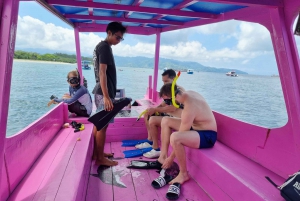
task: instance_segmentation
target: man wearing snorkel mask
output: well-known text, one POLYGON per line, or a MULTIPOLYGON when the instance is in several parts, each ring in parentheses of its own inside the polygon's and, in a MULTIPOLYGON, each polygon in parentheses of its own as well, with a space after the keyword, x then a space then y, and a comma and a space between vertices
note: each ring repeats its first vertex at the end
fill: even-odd
MULTIPOLYGON (((126 32, 126 28, 119 22, 112 22, 107 25, 106 31, 107 35, 105 40, 98 43, 94 50, 93 56, 94 64, 94 69, 96 84, 94 88, 93 92, 95 99, 95 104, 97 108, 97 112, 102 110, 111 111, 114 107, 113 103, 116 95, 117 89, 117 81, 116 68, 113 54, 111 46, 113 45, 117 45, 124 40, 123 36, 126 32)), ((118 162, 105 158, 113 155, 110 153, 104 153, 104 147, 105 143, 107 126, 97 132, 95 125, 93 129, 93 134, 95 138, 94 142, 94 146, 93 159, 96 165, 114 166, 118 164, 118 162)))
MULTIPOLYGON (((160 153, 160 151, 158 141, 158 129, 161 125, 162 118, 165 116, 173 116, 179 118, 180 118, 182 109, 178 109, 173 106, 171 100, 172 99, 164 99, 164 100, 158 107, 152 108, 148 108, 146 113, 144 114, 144 118, 148 133, 148 137, 147 142, 142 143, 135 146, 138 149, 146 148, 150 147, 154 148, 152 150, 148 152, 143 154, 144 157, 151 158, 155 158, 159 157, 160 153)), ((176 75, 176 72, 172 69, 168 69, 162 73, 162 80, 164 84, 168 83, 172 83, 172 82, 176 75)))
MULTIPOLYGON (((176 101, 184 105, 184 109, 182 111, 181 118, 164 117, 161 124, 161 137, 162 141, 161 148, 161 154, 158 160, 162 165, 163 170, 169 168, 172 164, 175 157, 177 158, 179 165, 180 172, 178 176, 169 183, 171 184, 178 183, 182 184, 189 179, 189 177, 186 165, 186 158, 184 146, 197 149, 208 148, 213 147, 217 139, 217 126, 214 114, 205 100, 200 94, 194 91, 182 91, 175 85, 174 92, 175 90, 175 97, 176 101), (168 149, 170 142, 173 148, 172 153, 168 157, 168 149), (177 131, 172 133, 173 129, 177 131)), ((172 84, 168 83, 163 86, 160 91, 160 96, 165 99, 171 99, 172 95, 172 84)))
POLYGON ((84 86, 80 85, 80 81, 79 74, 77 70, 73 70, 68 73, 67 77, 67 81, 69 84, 69 93, 65 94, 64 95, 60 100, 56 97, 55 97, 49 102, 48 103, 48 107, 49 105, 58 103, 63 102, 67 104, 68 104, 68 108, 69 112, 74 113, 78 116, 85 117, 89 117, 91 113, 92 109, 92 102, 91 97, 88 91, 84 86))

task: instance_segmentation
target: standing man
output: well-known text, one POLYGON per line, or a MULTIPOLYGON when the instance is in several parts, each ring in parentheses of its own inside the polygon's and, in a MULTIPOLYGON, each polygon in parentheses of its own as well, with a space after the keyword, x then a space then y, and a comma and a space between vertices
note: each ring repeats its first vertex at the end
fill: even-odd
MULTIPOLYGON (((194 91, 182 91, 175 86, 175 97, 178 102, 184 105, 184 108, 181 115, 181 118, 165 117, 163 118, 161 126, 162 126, 161 137, 162 138, 161 153, 158 161, 162 164, 162 168, 166 169, 171 166, 175 157, 177 158, 180 171, 178 176, 169 183, 171 184, 178 183, 182 184, 187 181, 189 177, 186 165, 186 161, 185 146, 196 149, 209 148, 213 147, 217 139, 217 124, 213 113, 203 96, 194 91), (168 156, 168 148, 170 143, 172 144, 173 150, 170 156, 168 156), (179 130, 174 133, 173 130, 179 130)), ((160 96, 164 99, 172 98, 171 90, 172 84, 165 84, 160 91, 160 96)))
MULTIPOLYGON (((95 103, 97 108, 97 112, 103 110, 111 111, 113 109, 113 105, 114 99, 116 95, 117 86, 117 82, 116 69, 112 50, 111 46, 119 44, 123 40, 123 36, 126 31, 126 27, 125 27, 119 22, 112 22, 108 24, 106 30, 107 36, 105 40, 100 42, 95 48, 93 55, 96 84, 94 88, 93 93, 95 96, 95 103)), ((93 159, 96 160, 96 165, 114 166, 118 164, 116 161, 109 160, 107 157, 113 155, 104 153, 104 147, 105 143, 107 126, 97 132, 95 125, 93 129, 94 141, 94 146, 93 159)))

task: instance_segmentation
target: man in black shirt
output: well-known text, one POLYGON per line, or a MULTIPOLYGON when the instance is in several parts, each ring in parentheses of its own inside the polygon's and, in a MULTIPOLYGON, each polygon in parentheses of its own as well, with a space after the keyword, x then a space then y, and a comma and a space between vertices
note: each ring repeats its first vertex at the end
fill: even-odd
MULTIPOLYGON (((94 88, 93 93, 95 96, 95 103, 97 108, 97 112, 104 109, 110 112, 113 108, 114 99, 116 95, 117 83, 116 69, 113 55, 111 46, 116 45, 123 40, 123 36, 126 31, 126 27, 124 27, 121 23, 117 22, 112 22, 108 24, 106 30, 107 36, 105 40, 100 42, 95 48, 93 55, 96 84, 94 88)), ((98 131, 94 125, 93 132, 95 138, 94 142, 95 142, 94 146, 93 159, 96 160, 96 165, 116 166, 118 163, 109 159, 105 157, 112 156, 113 155, 104 153, 104 147, 106 135, 107 126, 98 131)))

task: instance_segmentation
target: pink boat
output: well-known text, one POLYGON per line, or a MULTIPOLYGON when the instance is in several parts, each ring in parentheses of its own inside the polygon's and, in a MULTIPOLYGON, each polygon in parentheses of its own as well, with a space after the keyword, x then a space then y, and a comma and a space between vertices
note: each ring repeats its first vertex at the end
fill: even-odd
POLYGON ((21 131, 10 137, 6 137, 6 130, 13 60, 19 4, 19 0, 0 0, 0 33, 1 40, 0 61, 0 200, 54 200, 71 201, 75 200, 102 201, 118 200, 127 201, 167 200, 166 195, 167 188, 155 189, 149 184, 159 175, 153 170, 135 170, 126 168, 131 159, 124 158, 123 152, 127 147, 121 147, 121 141, 127 139, 144 139, 147 135, 144 123, 135 119, 148 105, 160 103, 157 91, 158 68, 161 33, 174 30, 221 22, 232 19, 262 24, 269 30, 275 54, 288 116, 288 124, 276 129, 265 128, 240 121, 215 112, 218 128, 218 140, 213 149, 199 150, 187 148, 188 168, 191 179, 181 187, 181 194, 179 200, 255 201, 262 200, 283 201, 279 191, 266 180, 265 176, 270 177, 275 183, 282 184, 288 176, 300 170, 300 62, 294 36, 293 24, 300 10, 300 0, 130 0, 118 1, 108 0, 86 1, 64 0, 36 0, 41 5, 73 27, 75 35, 78 67, 81 74, 81 66, 79 38, 79 32, 105 32, 106 24, 112 21, 121 21, 127 26, 130 34, 156 35, 155 63, 153 75, 149 77, 149 84, 145 98, 138 101, 140 105, 131 107, 132 117, 117 117, 114 123, 109 126, 105 148, 107 152, 114 152, 116 157, 120 157, 119 165, 113 168, 101 169, 94 165, 91 160, 93 146, 92 125, 84 118, 69 118, 66 104, 60 104, 21 131), (62 128, 63 124, 74 120, 85 124, 85 130, 75 133, 73 128, 62 128))

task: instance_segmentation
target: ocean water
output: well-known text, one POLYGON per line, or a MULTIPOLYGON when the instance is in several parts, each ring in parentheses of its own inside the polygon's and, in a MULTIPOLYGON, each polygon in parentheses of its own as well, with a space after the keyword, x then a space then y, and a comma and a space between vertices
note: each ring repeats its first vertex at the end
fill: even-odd
MULTIPOLYGON (((204 96, 212 109, 226 115, 249 123, 271 128, 279 127, 285 125, 287 121, 287 114, 279 77, 275 77, 248 75, 239 75, 239 77, 228 77, 224 74, 217 73, 195 72, 192 76, 183 72, 177 82, 187 90, 193 90, 198 92, 204 96)), ((15 60, 13 66, 9 111, 7 130, 7 136, 13 135, 37 119, 55 106, 46 107, 51 95, 55 95, 59 97, 68 92, 68 85, 66 77, 68 72, 76 68, 76 64, 66 64, 27 62, 15 60)), ((124 88, 126 96, 133 98, 133 100, 143 98, 145 94, 148 83, 148 77, 153 74, 153 69, 120 67, 117 67, 118 88, 124 88)), ((88 87, 90 94, 95 84, 94 70, 83 70, 83 75, 88 81, 88 87)), ((158 88, 162 87, 162 82, 159 76, 158 88)), ((163 70, 159 70, 159 75, 162 74, 163 70)))

